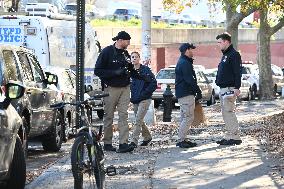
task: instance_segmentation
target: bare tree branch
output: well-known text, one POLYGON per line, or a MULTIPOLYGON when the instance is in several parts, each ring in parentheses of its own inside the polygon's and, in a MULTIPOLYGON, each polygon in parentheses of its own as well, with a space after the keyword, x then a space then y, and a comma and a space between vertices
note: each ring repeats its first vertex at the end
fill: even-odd
POLYGON ((271 28, 270 33, 272 35, 276 33, 278 31, 283 27, 284 27, 284 16, 279 20, 278 24, 271 28))

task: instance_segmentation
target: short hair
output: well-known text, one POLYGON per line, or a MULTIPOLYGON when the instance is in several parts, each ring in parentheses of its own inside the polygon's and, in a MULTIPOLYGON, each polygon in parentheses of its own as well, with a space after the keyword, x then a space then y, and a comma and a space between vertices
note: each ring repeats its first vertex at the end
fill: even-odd
POLYGON ((227 33, 229 32, 225 32, 221 34, 219 34, 216 38, 217 40, 221 38, 222 40, 226 40, 230 42, 231 42, 231 34, 227 33))
POLYGON ((134 50, 131 54, 132 57, 133 54, 137 54, 140 59, 140 55, 139 52, 135 51, 134 50))

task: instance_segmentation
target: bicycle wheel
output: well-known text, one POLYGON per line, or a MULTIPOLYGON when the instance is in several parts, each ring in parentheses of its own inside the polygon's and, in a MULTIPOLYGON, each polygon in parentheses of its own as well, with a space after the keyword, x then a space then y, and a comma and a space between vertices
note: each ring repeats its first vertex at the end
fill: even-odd
POLYGON ((95 162, 93 163, 94 167, 95 178, 96 180, 97 188, 100 189, 104 189, 105 187, 105 174, 103 158, 104 160, 104 154, 102 148, 102 147, 99 143, 95 143, 95 162))
POLYGON ((105 178, 104 165, 102 161, 103 157, 103 152, 101 146, 97 144, 91 147, 87 147, 87 141, 86 137, 82 136, 80 136, 76 138, 72 147, 71 155, 71 159, 72 171, 74 179, 74 188, 77 189, 82 189, 84 186, 84 181, 88 176, 91 188, 103 189, 105 184, 105 178), (90 149, 93 148, 92 150, 90 149))

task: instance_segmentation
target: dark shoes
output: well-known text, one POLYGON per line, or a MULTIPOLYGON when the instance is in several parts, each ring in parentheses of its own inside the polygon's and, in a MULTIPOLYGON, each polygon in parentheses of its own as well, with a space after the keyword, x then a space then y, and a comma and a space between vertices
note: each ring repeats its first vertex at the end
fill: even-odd
POLYGON ((111 145, 113 144, 105 144, 104 146, 104 150, 107 151, 116 151, 116 148, 111 145))
POLYGON ((136 144, 133 142, 131 142, 130 145, 131 146, 134 148, 137 148, 137 144, 136 144))
POLYGON ((193 142, 187 141, 180 141, 182 142, 178 142, 176 145, 177 147, 184 148, 189 148, 197 146, 197 144, 193 142))
POLYGON ((123 153, 130 152, 134 150, 134 147, 128 144, 124 143, 125 144, 119 144, 119 150, 118 148, 117 153, 123 153))
POLYGON ((222 145, 240 145, 242 142, 242 140, 236 140, 232 139, 226 140, 227 139, 223 139, 221 140, 216 142, 217 144, 222 145))
POLYGON ((143 141, 140 146, 146 146, 150 143, 152 139, 148 139, 150 140, 143 141))

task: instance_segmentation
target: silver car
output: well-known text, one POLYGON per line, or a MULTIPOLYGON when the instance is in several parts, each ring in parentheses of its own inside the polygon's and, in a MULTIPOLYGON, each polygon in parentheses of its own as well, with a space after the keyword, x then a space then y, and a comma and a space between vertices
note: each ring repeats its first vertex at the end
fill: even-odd
MULTIPOLYGON (((162 69, 157 73, 156 78, 158 87, 157 88, 154 92, 152 96, 152 98, 154 101, 154 106, 157 107, 162 103, 163 98, 163 94, 167 86, 168 85, 169 85, 174 96, 173 98, 175 103, 177 100, 175 96, 175 68, 176 67, 172 66, 171 67, 162 69)), ((208 106, 215 103, 215 92, 213 88, 207 78, 201 70, 197 70, 196 73, 198 86, 199 86, 202 92, 202 97, 203 95, 202 101, 207 103, 208 106)))
MULTIPOLYGON (((17 82, 11 82, 1 87, 0 92, 0 147, 1 151, 0 162, 0 188, 7 189, 22 189, 25 187, 26 175, 26 166, 24 149, 23 145, 25 144, 23 136, 23 128, 24 130, 22 119, 18 113, 15 109, 10 103, 12 99, 17 99, 23 96, 25 88, 17 82)), ((2 81, 2 75, 0 75, 2 81)))

